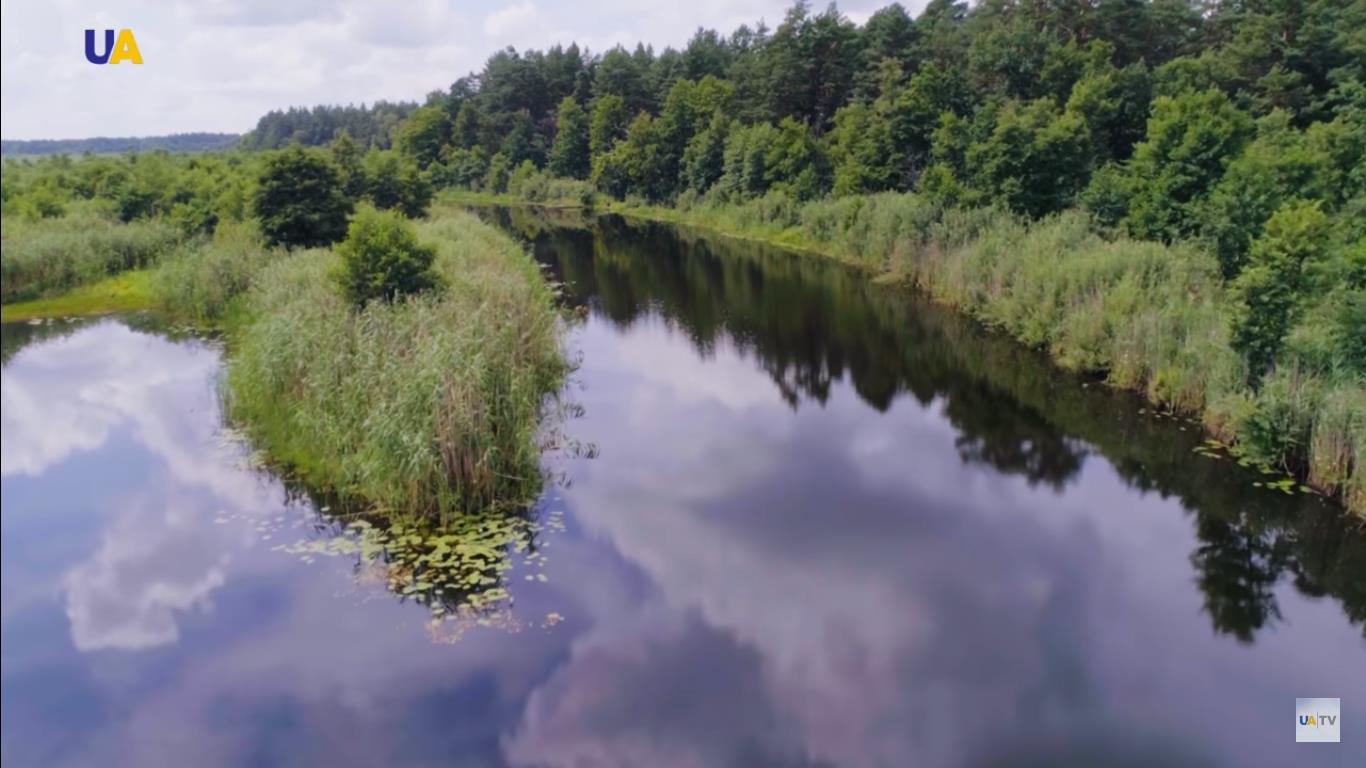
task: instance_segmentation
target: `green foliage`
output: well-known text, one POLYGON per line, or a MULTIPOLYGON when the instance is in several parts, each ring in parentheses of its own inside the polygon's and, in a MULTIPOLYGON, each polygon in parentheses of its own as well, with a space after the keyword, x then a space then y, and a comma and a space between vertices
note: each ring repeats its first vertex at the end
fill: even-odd
POLYGON ((471 149, 453 148, 448 151, 447 156, 441 167, 435 169, 435 175, 438 185, 474 189, 481 188, 489 171, 490 158, 482 147, 477 146, 471 149))
POLYGON ((1277 109, 1259 121, 1257 138, 1231 163, 1210 198, 1202 214, 1204 232, 1215 243, 1225 276, 1232 279, 1241 270, 1252 242, 1260 235, 1267 220, 1282 204, 1292 199, 1319 200, 1330 209, 1338 207, 1354 191, 1344 173, 1366 159, 1366 146, 1351 136, 1346 120, 1317 124, 1308 131, 1295 130, 1288 113, 1277 109))
POLYGON ((336 249, 341 258, 341 268, 337 276, 346 296, 354 305, 361 306, 375 300, 390 302, 431 289, 440 283, 431 266, 436 254, 434 247, 419 243, 414 227, 398 214, 364 206, 357 211, 348 228, 347 237, 336 249))
POLYGON ((558 178, 546 172, 538 170, 529 163, 524 163, 509 178, 506 193, 527 202, 549 205, 564 205, 578 207, 591 208, 594 202, 594 187, 588 182, 575 179, 558 178))
POLYGON ((709 123, 692 137, 685 148, 682 160, 681 181, 685 189, 698 193, 706 192, 719 180, 724 170, 724 156, 725 146, 731 123, 724 113, 718 111, 712 117, 709 123))
POLYGON ((1327 217, 1315 203, 1294 202, 1281 207, 1267 222, 1265 233, 1254 244, 1248 265, 1230 285, 1233 296, 1233 346, 1245 357, 1250 375, 1256 380, 1273 365, 1285 336, 1303 306, 1303 288, 1305 272, 1314 268, 1313 262, 1324 259, 1329 231, 1327 217))
POLYGON ((272 110, 260 118, 255 129, 242 137, 242 144, 246 149, 261 150, 281 149, 295 143, 307 146, 323 146, 328 144, 344 131, 365 148, 376 147, 383 149, 391 147, 399 123, 416 109, 417 104, 379 101, 367 106, 335 106, 325 105, 308 108, 293 107, 286 110, 272 110))
POLYGON ((359 145, 346 130, 340 131, 329 146, 331 160, 337 169, 345 196, 353 201, 365 196, 367 180, 363 163, 365 154, 359 145))
POLYGON ((555 142, 550 154, 549 170, 556 175, 576 179, 587 178, 590 168, 590 137, 588 112, 571 96, 567 96, 561 102, 557 115, 557 128, 555 142))
MULTIPOLYGON (((503 193, 503 165, 490 171, 486 159, 501 153, 508 173, 526 161, 563 178, 587 178, 616 197, 668 201, 689 190, 693 198, 716 189, 726 168, 725 144, 737 141, 723 195, 756 196, 778 185, 795 198, 920 189, 962 205, 998 203, 1035 217, 1073 205, 1099 168, 1109 168, 1085 200, 1109 228, 1118 216, 1127 233, 1149 239, 1207 238, 1217 243, 1227 275, 1232 276, 1271 210, 1289 198, 1322 199, 1328 212, 1366 186, 1364 47, 1354 31, 1363 15, 1337 0, 1298 4, 1199 4, 1185 0, 1068 4, 934 0, 914 19, 898 4, 875 11, 861 27, 832 7, 814 13, 804 0, 793 4, 777 26, 743 25, 728 35, 700 28, 683 50, 617 46, 596 57, 573 45, 538 51, 499 50, 482 68, 429 97, 425 106, 380 104, 372 108, 323 108, 269 114, 247 144, 318 143, 348 129, 364 147, 385 147, 389 138, 439 185, 503 193), (1257 161, 1236 162, 1252 134, 1251 120, 1283 112, 1314 158, 1331 157, 1329 187, 1340 191, 1335 202, 1297 185, 1295 166, 1310 158, 1289 159, 1279 171, 1257 161), (784 117, 807 129, 820 150, 790 146, 759 162, 759 149, 735 137, 762 123, 791 139, 784 117), (810 168, 759 168, 804 156, 810 168), (635 125, 632 146, 615 153, 635 125)), ((129 217, 144 209, 134 183, 124 201, 129 217)))
POLYGON ((1088 180, 1092 151, 1089 132, 1086 125, 1075 113, 1061 112, 1048 98, 1025 103, 1009 102, 997 115, 992 133, 982 141, 971 146, 966 156, 968 178, 981 188, 993 190, 995 200, 1015 211, 1036 217, 1059 211, 1070 205, 1088 180))
POLYGON ((896 171, 890 123, 866 104, 856 103, 843 108, 836 113, 833 128, 828 136, 829 152, 833 168, 833 193, 838 196, 886 190, 892 187, 896 171))
POLYGON ((1094 221, 1102 228, 1108 230, 1118 226, 1128 215, 1131 192, 1129 178, 1121 165, 1110 163, 1098 169, 1092 176, 1087 186, 1079 196, 1080 206, 1092 215, 1094 221))
POLYGON ((1079 116, 1088 128, 1097 159, 1121 161, 1129 158, 1135 145, 1144 138, 1151 99, 1151 76, 1141 64, 1133 64, 1118 70, 1106 60, 1098 63, 1088 63, 1081 76, 1065 95, 1066 111, 1079 116))
POLYGON ((268 156, 260 176, 253 208, 269 244, 291 247, 317 247, 335 242, 344 236, 352 203, 344 194, 338 172, 328 159, 314 151, 296 146, 268 156))
POLYGON ((451 140, 453 129, 451 120, 443 110, 435 106, 425 106, 414 111, 403 123, 398 135, 397 143, 400 151, 414 162, 419 169, 425 169, 440 158, 443 149, 451 140))
POLYGON ((596 158, 591 179, 595 187, 609 195, 621 198, 630 190, 653 201, 665 200, 672 190, 675 178, 669 176, 664 143, 665 137, 660 123, 643 111, 631 124, 624 139, 617 142, 610 151, 596 158))
POLYGON ((152 275, 152 291, 159 305, 174 315, 203 323, 216 323, 224 318, 233 299, 247 291, 258 274, 280 254, 267 248, 261 235, 251 224, 236 222, 218 228, 210 241, 187 244, 159 261, 152 275))
POLYGON ((419 218, 425 214, 433 195, 432 186, 427 176, 412 159, 391 150, 384 151, 373 149, 364 158, 363 168, 366 185, 366 195, 374 206, 383 210, 396 210, 411 218, 419 218))
POLYGON ((6 220, 3 229, 3 246, 0 250, 0 301, 6 304, 54 295, 79 285, 96 282, 116 273, 149 265, 178 245, 184 237, 179 229, 162 220, 138 221, 124 224, 93 211, 87 206, 63 216, 31 222, 6 220))
POLYGON ((511 166, 506 156, 498 152, 490 158, 483 182, 483 187, 486 191, 496 194, 506 193, 511 170, 511 166))
POLYGON ((593 158, 609 152, 617 141, 625 137, 631 118, 621 96, 614 93, 607 93, 594 100, 590 124, 590 148, 593 158))
POLYGON ((786 118, 777 126, 758 124, 733 130, 727 139, 723 156, 724 171, 717 184, 718 190, 732 199, 762 196, 772 189, 799 201, 814 198, 826 193, 830 184, 829 160, 824 150, 804 125, 791 118, 786 118))
POLYGON ((1181 237, 1197 234, 1200 228, 1199 215, 1203 202, 1251 134, 1252 121, 1224 95, 1214 89, 1199 92, 1189 91, 1175 97, 1160 97, 1155 100, 1145 140, 1137 146, 1129 166, 1133 194, 1126 225, 1135 236, 1169 241, 1181 237))

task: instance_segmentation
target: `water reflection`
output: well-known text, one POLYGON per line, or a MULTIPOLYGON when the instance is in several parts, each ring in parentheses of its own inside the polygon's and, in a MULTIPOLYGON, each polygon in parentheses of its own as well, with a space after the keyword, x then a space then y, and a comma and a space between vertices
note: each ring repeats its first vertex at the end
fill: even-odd
POLYGON ((1194 513, 1201 544, 1192 555, 1213 627, 1245 641, 1280 615, 1273 587, 1289 574, 1302 593, 1336 595, 1355 624, 1366 620, 1366 550, 1358 525, 1315 497, 1287 499, 1251 486, 1257 475, 1193 453, 1199 442, 1198 429, 1155 418, 1136 399, 1055 370, 1046 360, 908 293, 871 283, 849 270, 761 245, 710 237, 702 232, 610 216, 586 219, 519 208, 483 212, 532 242, 536 256, 567 289, 568 301, 593 308, 619 327, 658 321, 686 336, 700 355, 713 358, 720 339, 755 358, 793 409, 805 401, 826 405, 832 382, 846 377, 865 404, 885 413, 899 394, 908 392, 921 404, 937 403, 958 434, 954 444, 963 462, 980 463, 1060 491, 1078 474, 1089 451, 1100 450, 1133 488, 1176 496, 1194 513), (1305 546, 1309 533, 1343 543, 1329 550, 1305 546))
POLYGON ((610 217, 561 227, 518 209, 489 215, 532 240, 535 254, 591 318, 578 337, 585 362, 586 437, 604 448, 600 462, 576 475, 574 517, 647 575, 658 591, 625 615, 603 618, 531 700, 509 753, 530 764, 769 765, 1275 765, 1294 758, 1287 739, 1258 738, 1309 678, 1352 691, 1366 685, 1360 670, 1364 539, 1327 504, 1256 491, 1251 474, 1192 453, 1200 441, 1194 428, 1142 412, 1141 402, 1052 370, 1043 360, 946 313, 807 258, 610 217), (717 718, 698 703, 736 701, 717 718), (1236 659, 1220 636, 1235 638, 1249 649, 1236 659), (1218 712, 1219 725, 1197 724, 1197 712, 1218 712), (775 393, 797 418, 774 416, 775 393), (1325 658, 1305 662, 1295 653, 1311 646, 1325 658), (696 674, 703 657, 719 674, 696 674))

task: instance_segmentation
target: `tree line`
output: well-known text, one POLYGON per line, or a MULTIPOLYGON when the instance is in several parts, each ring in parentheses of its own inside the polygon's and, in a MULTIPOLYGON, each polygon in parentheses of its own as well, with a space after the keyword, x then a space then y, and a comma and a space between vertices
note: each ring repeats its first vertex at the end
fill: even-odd
POLYGON ((322 105, 310 108, 294 107, 283 110, 273 110, 262 116, 253 130, 242 137, 241 147, 250 150, 280 149, 294 143, 316 146, 329 143, 344 132, 365 147, 389 148, 399 125, 418 105, 414 103, 378 101, 371 105, 341 106, 322 105))
MULTIPOLYGON (((1245 313, 1237 335, 1254 372, 1269 367, 1298 307, 1345 282, 1360 289, 1366 276, 1366 5, 1348 0, 1097 0, 1082 3, 1039 0, 932 1, 917 18, 895 3, 857 25, 832 6, 818 13, 799 0, 776 27, 743 25, 728 35, 700 28, 682 50, 618 47, 596 56, 576 46, 494 53, 483 69, 432 95, 397 130, 395 146, 437 185, 503 192, 517 168, 543 169, 554 176, 585 180, 600 193, 658 203, 737 202, 773 194, 799 201, 891 191, 913 192, 948 207, 996 206, 1033 219, 1083 207, 1103 231, 1158 241, 1196 240, 1213 250, 1245 313)), ((1366 329, 1366 300, 1350 300, 1346 328, 1366 329)))
POLYGON ((37 156, 63 153, 78 154, 114 154, 126 152, 164 150, 179 152, 202 152, 229 149, 236 145, 242 137, 238 134, 197 132, 143 137, 97 137, 82 139, 0 140, 0 154, 7 156, 37 156))
POLYGON ((743 25, 728 36, 700 29, 682 50, 619 47, 595 56, 575 46, 493 54, 481 72, 461 78, 411 113, 396 130, 396 146, 440 185, 495 189, 511 170, 528 162, 557 176, 588 180, 603 193, 665 203, 690 194, 746 199, 777 190, 799 200, 892 190, 916 191, 956 205, 997 205, 1034 218, 1082 205, 1103 224, 1149 239, 1206 238, 1215 244, 1227 277, 1238 274, 1267 219, 1287 201, 1309 201, 1326 215, 1364 210, 1366 123, 1366 9, 1350 0, 1195 2, 1188 0, 990 0, 976 4, 935 0, 915 19, 895 3, 856 26, 833 5, 819 14, 798 1, 776 28, 743 25))

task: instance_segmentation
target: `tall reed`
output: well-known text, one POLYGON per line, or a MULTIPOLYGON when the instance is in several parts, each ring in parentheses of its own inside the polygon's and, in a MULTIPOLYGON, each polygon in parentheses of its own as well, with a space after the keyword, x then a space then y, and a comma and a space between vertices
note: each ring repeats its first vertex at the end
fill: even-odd
POLYGON ((64 216, 30 222, 8 217, 4 224, 0 257, 0 302, 10 303, 40 298, 60 293, 78 285, 97 281, 122 271, 147 266, 179 244, 183 236, 178 228, 161 219, 141 220, 123 224, 89 209, 77 209, 64 216))
POLYGON ((525 502, 541 488, 538 433, 543 404, 560 387, 565 370, 552 291, 527 253, 505 236, 466 213, 443 209, 418 227, 423 240, 438 247, 434 266, 446 284, 435 292, 389 303, 375 300, 359 311, 343 298, 333 278, 340 257, 323 249, 296 253, 267 265, 247 295, 245 313, 233 332, 227 379, 228 410, 271 455, 292 466, 307 479, 365 499, 390 513, 439 516, 525 502))

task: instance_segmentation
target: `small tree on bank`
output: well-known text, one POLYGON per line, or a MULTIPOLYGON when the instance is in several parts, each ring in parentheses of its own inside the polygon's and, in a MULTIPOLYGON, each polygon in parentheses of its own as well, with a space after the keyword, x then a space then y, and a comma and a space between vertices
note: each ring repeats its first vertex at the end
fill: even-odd
POLYGON ((290 247, 318 247, 328 245, 341 239, 347 232, 347 218, 352 209, 352 202, 345 194, 340 176, 334 166, 319 152, 306 150, 297 145, 267 158, 254 201, 255 212, 261 222, 261 229, 271 245, 284 245, 290 247))
POLYGON ((430 289, 440 284, 440 279, 432 269, 436 249, 419 242, 413 226, 397 212, 379 210, 367 205, 359 209, 349 226, 346 238, 337 249, 342 258, 342 269, 338 278, 347 298, 359 307, 375 299, 390 301, 430 289))

